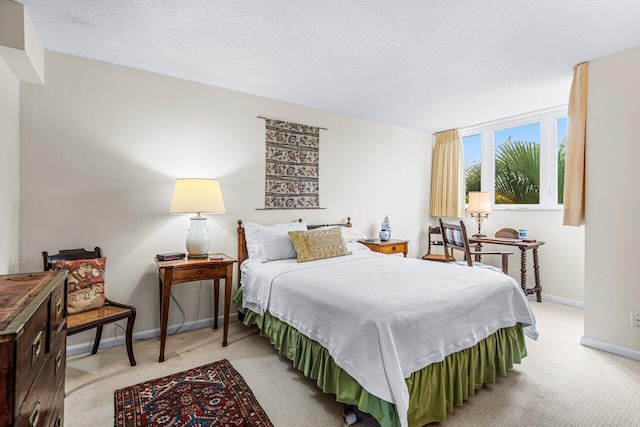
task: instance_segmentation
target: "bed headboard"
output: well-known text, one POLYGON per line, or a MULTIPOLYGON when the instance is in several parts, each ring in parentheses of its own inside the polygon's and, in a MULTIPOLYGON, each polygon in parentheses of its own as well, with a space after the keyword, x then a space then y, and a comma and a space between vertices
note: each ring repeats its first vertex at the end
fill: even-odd
MULTIPOLYGON (((248 258, 248 252, 247 248, 244 228, 242 224, 242 220, 238 220, 237 235, 238 255, 237 257, 239 266, 248 258)), ((351 217, 347 217, 347 222, 345 223, 330 224, 308 225, 308 229, 312 229, 325 226, 335 226, 352 227, 351 221, 351 217)), ((298 219, 299 222, 302 222, 302 219, 298 219)))

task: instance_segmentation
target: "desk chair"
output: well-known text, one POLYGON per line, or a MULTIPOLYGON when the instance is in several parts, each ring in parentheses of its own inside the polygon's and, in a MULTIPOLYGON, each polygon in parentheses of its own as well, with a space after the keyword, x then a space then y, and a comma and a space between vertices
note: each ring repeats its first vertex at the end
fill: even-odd
POLYGON ((441 237, 441 230, 439 226, 434 226, 436 227, 429 226, 428 231, 428 249, 426 254, 421 258, 424 260, 443 262, 447 262, 446 254, 431 253, 432 246, 439 246, 444 248, 444 244, 441 237), (432 237, 437 235, 437 238, 432 237))
MULTIPOLYGON (((136 315, 136 311, 135 307, 106 299, 102 307, 74 314, 69 314, 67 320, 67 335, 71 335, 91 329, 96 328, 96 332, 95 339, 91 354, 96 354, 98 350, 104 325, 121 320, 127 319, 126 336, 126 347, 129 360, 131 366, 136 366, 132 343, 132 333, 136 315)), ((94 259, 103 257, 102 251, 99 247, 95 247, 93 251, 87 251, 83 249, 60 250, 58 254, 54 255, 49 255, 45 250, 42 254, 45 271, 51 270, 54 261, 65 260, 94 259)))
POLYGON ((508 258, 513 252, 492 251, 488 252, 481 252, 473 251, 474 255, 502 255, 502 269, 478 262, 472 261, 469 243, 464 222, 460 221, 459 225, 455 224, 447 224, 443 223, 442 219, 439 219, 440 227, 442 232, 443 240, 445 250, 446 262, 460 265, 487 269, 508 274, 508 258), (464 261, 455 261, 451 255, 453 250, 458 250, 464 253, 464 261))

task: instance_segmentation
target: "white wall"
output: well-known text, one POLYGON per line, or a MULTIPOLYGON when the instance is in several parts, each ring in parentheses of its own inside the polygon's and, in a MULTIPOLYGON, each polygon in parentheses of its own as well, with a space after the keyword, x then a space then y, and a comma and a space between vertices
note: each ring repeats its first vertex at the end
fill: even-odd
MULTIPOLYGON (((386 213, 394 223, 394 237, 410 239, 410 256, 420 256, 417 241, 428 214, 432 136, 426 134, 113 65, 47 51, 45 85, 23 84, 21 92, 21 168, 20 259, 21 271, 41 271, 40 251, 101 245, 107 256, 107 297, 137 306, 136 331, 158 328, 157 272, 153 259, 156 253, 183 250, 190 217, 167 215, 176 177, 212 177, 220 180, 227 210, 226 214, 208 216, 212 250, 236 255, 236 221, 240 219, 266 223, 294 220, 301 217, 311 223, 338 222, 350 215, 355 227, 367 233, 375 232, 386 213), (320 201, 325 210, 266 211, 255 209, 264 207, 264 122, 259 115, 329 128, 321 132, 320 165, 320 201)), ((211 285, 207 282, 201 291, 198 284, 174 286, 173 293, 186 312, 186 322, 212 317, 212 310, 206 302, 198 306, 199 291, 203 301, 211 301, 211 285)), ((183 317, 172 302, 169 324, 179 324, 183 317)), ((90 340, 90 335, 71 336, 71 343, 90 340)))
POLYGON ((640 329, 630 327, 630 311, 640 312, 640 283, 638 272, 638 254, 635 239, 639 227, 640 213, 640 199, 637 188, 640 179, 640 47, 618 54, 590 62, 589 71, 586 165, 586 203, 585 218, 586 236, 585 337, 640 352, 640 329))
POLYGON ((19 247, 19 205, 20 199, 19 164, 19 82, 2 59, 0 59, 0 274, 18 273, 19 247))

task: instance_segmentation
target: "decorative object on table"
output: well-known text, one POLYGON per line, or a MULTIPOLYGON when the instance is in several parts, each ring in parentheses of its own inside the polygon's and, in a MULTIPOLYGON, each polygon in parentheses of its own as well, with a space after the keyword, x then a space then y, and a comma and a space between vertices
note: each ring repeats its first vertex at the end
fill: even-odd
POLYGON ((525 228, 519 228, 518 231, 518 238, 523 240, 527 238, 527 229, 525 228))
POLYGON ((495 237, 497 238, 510 239, 518 239, 518 231, 514 229, 510 228, 502 228, 495 233, 495 237))
POLYGON ((388 215, 386 215, 382 223, 381 224, 381 230, 379 233, 380 240, 384 241, 391 240, 392 225, 389 219, 388 215))
POLYGON ((173 197, 170 208, 170 214, 191 213, 196 213, 196 216, 191 218, 191 226, 188 233, 186 241, 186 247, 189 258, 204 259, 208 258, 208 252, 210 244, 208 235, 207 222, 207 218, 200 215, 203 213, 225 213, 225 207, 219 183, 218 181, 212 179, 196 178, 176 179, 173 197))
POLYGON ((266 123, 265 139, 266 144, 265 209, 319 209, 319 130, 322 128, 261 117, 265 119, 266 123))
POLYGON ((114 394, 115 413, 115 426, 120 427, 128 426, 135 427, 169 425, 196 425, 204 427, 240 425, 245 426, 266 427, 273 426, 263 409, 242 377, 227 360, 223 359, 214 363, 164 377, 141 383, 122 389, 116 390, 114 394))
POLYGON ((157 254, 156 257, 159 261, 166 261, 184 259, 186 255, 185 253, 181 252, 173 252, 169 253, 157 254))
POLYGON ((476 219, 478 227, 478 232, 472 236, 474 237, 485 237, 487 236, 481 233, 481 224, 488 216, 492 211, 489 192, 468 192, 469 200, 467 211, 468 210, 471 217, 476 219))

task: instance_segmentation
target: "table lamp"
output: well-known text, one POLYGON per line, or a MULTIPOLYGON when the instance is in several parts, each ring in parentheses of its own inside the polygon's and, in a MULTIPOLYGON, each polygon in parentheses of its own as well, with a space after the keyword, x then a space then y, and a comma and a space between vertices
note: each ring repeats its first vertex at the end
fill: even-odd
POLYGON ((473 237, 485 237, 487 236, 481 233, 481 224, 488 216, 490 212, 492 212, 490 200, 490 192, 468 192, 469 201, 467 210, 469 211, 471 217, 476 219, 478 227, 478 233, 474 234, 473 237))
POLYGON ((169 214, 192 213, 197 215, 191 218, 191 226, 188 233, 186 241, 186 247, 188 254, 188 258, 197 259, 207 258, 210 244, 208 235, 207 224, 207 219, 200 214, 205 213, 225 213, 225 208, 220 186, 218 181, 212 179, 196 178, 185 178, 176 180, 169 214))

